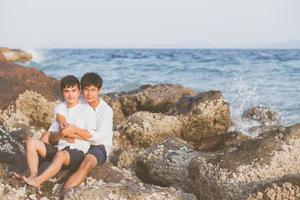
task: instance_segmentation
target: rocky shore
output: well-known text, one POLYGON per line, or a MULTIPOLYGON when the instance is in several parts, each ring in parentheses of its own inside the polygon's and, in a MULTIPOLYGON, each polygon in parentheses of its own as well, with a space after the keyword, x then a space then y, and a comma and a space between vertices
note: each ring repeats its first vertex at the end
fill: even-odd
MULTIPOLYGON (((242 117, 256 121, 261 125, 254 128, 258 133, 256 138, 249 137, 238 132, 230 132, 229 128, 232 124, 229 104, 224 99, 221 91, 197 92, 183 86, 175 84, 160 84, 158 85, 145 85, 133 91, 125 92, 104 94, 103 98, 110 104, 114 111, 114 129, 113 148, 108 162, 94 170, 83 184, 65 194, 64 199, 174 199, 239 200, 300 199, 300 125, 285 127, 280 123, 280 116, 270 108, 258 107, 250 108, 242 117)), ((59 199, 58 195, 63 183, 68 175, 68 171, 62 171, 54 178, 46 182, 38 192, 22 183, 9 177, 10 172, 14 170, 21 171, 25 169, 24 150, 24 143, 28 137, 38 137, 49 125, 53 115, 52 111, 60 97, 58 81, 34 69, 5 61, 0 63, 0 124, 0 193, 1 199, 59 199)))

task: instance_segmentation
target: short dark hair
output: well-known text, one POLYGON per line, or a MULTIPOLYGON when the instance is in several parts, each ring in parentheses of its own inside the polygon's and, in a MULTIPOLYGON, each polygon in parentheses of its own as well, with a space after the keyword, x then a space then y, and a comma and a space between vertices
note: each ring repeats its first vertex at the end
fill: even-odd
POLYGON ((62 91, 66 88, 68 88, 76 85, 78 88, 79 90, 80 88, 80 84, 78 78, 74 77, 76 76, 70 75, 66 75, 68 76, 63 77, 60 82, 61 91, 62 91))
POLYGON ((80 82, 81 84, 81 88, 83 89, 85 87, 94 86, 98 88, 99 89, 101 89, 103 82, 102 78, 98 74, 93 72, 88 72, 90 73, 85 73, 82 77, 80 82))

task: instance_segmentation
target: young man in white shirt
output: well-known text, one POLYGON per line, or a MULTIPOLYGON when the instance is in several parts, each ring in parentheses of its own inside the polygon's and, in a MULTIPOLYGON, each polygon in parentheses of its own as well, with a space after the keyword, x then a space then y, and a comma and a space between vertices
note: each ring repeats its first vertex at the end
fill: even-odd
POLYGON ((55 146, 48 144, 44 139, 40 140, 29 138, 26 144, 26 156, 28 168, 30 173, 28 177, 23 176, 23 179, 26 183, 35 187, 39 187, 45 181, 57 174, 63 166, 67 166, 71 169, 77 169, 83 158, 90 146, 90 142, 86 140, 92 136, 90 133, 96 130, 95 112, 91 107, 81 103, 79 99, 80 91, 79 79, 71 75, 64 77, 61 81, 61 88, 65 101, 64 103, 60 104, 61 107, 65 107, 64 112, 67 123, 72 124, 77 127, 75 132, 70 133, 64 129, 60 133, 59 126, 55 118, 48 131, 50 133, 43 136, 49 135, 49 141, 59 142, 55 146), (49 167, 38 176, 39 157, 45 160, 51 161, 49 167))
MULTIPOLYGON (((78 169, 66 182, 64 186, 64 190, 80 185, 85 179, 90 171, 98 165, 100 165, 105 162, 109 154, 110 149, 112 145, 112 140, 113 134, 112 130, 113 124, 113 111, 109 105, 100 97, 100 91, 103 83, 102 79, 98 74, 94 73, 86 73, 81 79, 81 86, 84 99, 83 101, 87 103, 90 107, 94 109, 96 116, 96 131, 91 131, 92 138, 87 139, 91 142, 91 146, 84 158, 78 169)), ((68 133, 72 133, 76 132, 76 127, 69 126, 64 129, 68 133)), ((63 122, 64 120, 61 114, 64 112, 59 110, 57 112, 60 117, 57 118, 58 121, 63 122)))

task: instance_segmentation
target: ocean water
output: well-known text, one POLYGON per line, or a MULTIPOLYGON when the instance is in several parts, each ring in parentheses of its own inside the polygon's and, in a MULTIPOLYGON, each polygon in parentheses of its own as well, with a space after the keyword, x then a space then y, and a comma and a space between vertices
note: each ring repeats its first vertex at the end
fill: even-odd
POLYGON ((135 89, 144 84, 173 83, 183 84, 183 86, 192 88, 198 91, 218 90, 222 91, 226 101, 230 103, 232 118, 240 124, 238 128, 248 127, 249 124, 242 124, 241 116, 244 111, 250 107, 259 105, 267 106, 280 113, 283 121, 288 125, 300 122, 300 50, 275 50, 235 49, 237 50, 217 49, 41 49, 37 50, 27 50, 34 55, 33 61, 26 64, 42 71, 46 74, 59 79, 68 74, 72 74, 80 78, 84 73, 93 71, 98 73, 104 78, 104 88, 103 92, 114 92, 127 91, 135 89))

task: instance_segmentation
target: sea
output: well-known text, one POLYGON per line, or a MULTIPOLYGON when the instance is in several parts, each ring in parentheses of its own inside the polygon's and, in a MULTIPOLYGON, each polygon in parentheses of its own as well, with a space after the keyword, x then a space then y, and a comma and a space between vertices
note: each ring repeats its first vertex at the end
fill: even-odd
POLYGON ((59 79, 66 75, 72 74, 79 78, 86 72, 95 72, 100 74, 104 80, 103 93, 114 92, 128 91, 136 89, 145 84, 156 84, 163 83, 180 84, 200 92, 212 90, 221 90, 225 99, 230 104, 231 116, 236 125, 233 128, 250 135, 249 129, 254 124, 245 121, 241 117, 244 111, 254 106, 262 106, 269 107, 280 114, 282 122, 286 125, 292 125, 300 122, 300 50, 294 49, 33 49, 26 50, 33 54, 33 60, 24 65, 34 67, 48 75, 53 77, 59 79))

